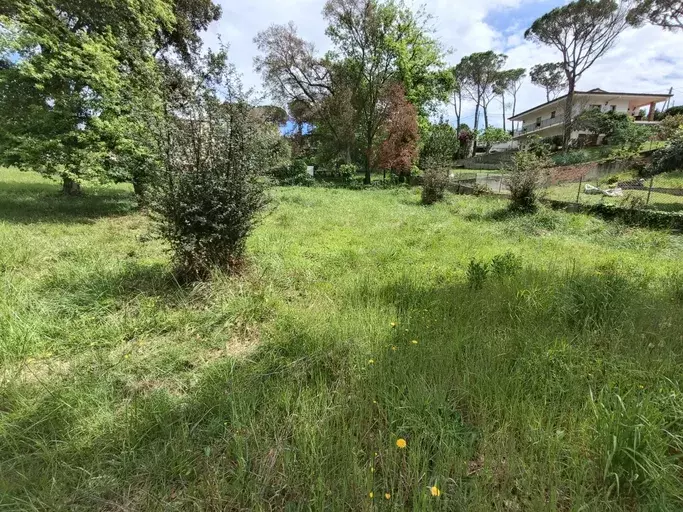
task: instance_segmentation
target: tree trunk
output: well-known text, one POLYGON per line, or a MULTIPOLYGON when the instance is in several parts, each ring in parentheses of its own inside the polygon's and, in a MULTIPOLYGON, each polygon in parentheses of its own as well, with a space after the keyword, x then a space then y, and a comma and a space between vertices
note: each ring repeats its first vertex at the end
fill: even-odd
POLYGON ((488 111, 488 107, 487 105, 483 105, 484 120, 485 130, 488 129, 489 125, 488 120, 488 114, 487 109, 488 111))
POLYGON ((472 141, 472 145, 470 153, 471 156, 474 156, 476 153, 477 138, 479 122, 479 111, 480 105, 478 102, 475 109, 474 124, 472 141))
POLYGON ((502 97, 502 101, 503 121, 503 130, 506 131, 506 112, 505 101, 505 97, 504 92, 501 96, 502 97))
POLYGON ((76 182, 71 178, 67 176, 62 176, 62 194, 70 196, 76 196, 81 194, 81 188, 80 183, 76 182))
POLYGON ((565 153, 569 150, 569 145, 571 137, 572 127, 572 114, 575 84, 575 78, 571 77, 568 81, 568 92, 565 104, 564 123, 563 145, 563 149, 565 153))
POLYGON ((144 179, 138 176, 134 176, 132 180, 132 184, 138 205, 138 207, 143 208, 147 205, 147 184, 144 179))
POLYGON ((456 119, 456 132, 460 133, 461 119, 461 109, 462 103, 461 94, 459 91, 458 93, 454 92, 453 94, 454 98, 453 103, 454 103, 454 107, 456 119))

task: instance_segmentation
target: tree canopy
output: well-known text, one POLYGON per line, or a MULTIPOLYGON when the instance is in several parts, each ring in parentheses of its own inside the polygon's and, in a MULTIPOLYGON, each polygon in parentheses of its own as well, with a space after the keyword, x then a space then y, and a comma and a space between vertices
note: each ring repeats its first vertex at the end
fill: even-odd
POLYGON ((562 63, 547 63, 535 65, 531 68, 530 73, 531 82, 535 85, 539 86, 545 89, 546 95, 546 101, 550 101, 556 98, 567 86, 567 78, 562 63))
POLYGON ((639 26, 646 22, 662 27, 668 30, 683 30, 683 0, 640 0, 628 13, 627 21, 634 26, 639 26))

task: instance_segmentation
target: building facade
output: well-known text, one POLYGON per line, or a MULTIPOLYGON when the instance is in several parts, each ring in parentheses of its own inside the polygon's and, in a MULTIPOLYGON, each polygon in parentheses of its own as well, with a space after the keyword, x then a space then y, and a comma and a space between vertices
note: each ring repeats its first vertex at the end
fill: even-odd
MULTIPOLYGON (((574 118, 586 110, 595 109, 604 112, 616 112, 628 114, 638 124, 658 124, 653 120, 657 104, 669 100, 670 94, 613 93, 598 89, 587 91, 575 91, 572 117, 574 118)), ((538 136, 543 138, 563 135, 564 115, 565 104, 567 96, 565 95, 525 111, 510 118, 514 125, 518 125, 512 136, 516 140, 521 141, 530 135, 538 136)), ((587 132, 573 131, 571 139, 578 139, 587 132)))

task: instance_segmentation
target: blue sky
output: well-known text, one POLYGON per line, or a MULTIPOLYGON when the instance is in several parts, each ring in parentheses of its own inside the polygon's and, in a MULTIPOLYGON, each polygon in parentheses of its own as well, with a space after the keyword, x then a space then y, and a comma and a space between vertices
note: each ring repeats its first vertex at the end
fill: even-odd
MULTIPOLYGON (((465 55, 477 51, 494 50, 508 55, 508 66, 529 68, 535 64, 560 60, 559 56, 553 48, 539 46, 524 40, 523 33, 533 20, 565 2, 553 0, 428 0, 424 6, 433 16, 436 35, 450 52, 448 62, 454 65, 465 55)), ((609 91, 663 93, 673 86, 676 104, 683 104, 683 32, 672 33, 650 25, 639 29, 629 29, 622 34, 616 47, 587 71, 578 84, 580 91, 598 87, 609 91)), ((232 0, 217 0, 223 7, 223 18, 212 26, 205 35, 205 42, 210 46, 216 45, 219 37, 231 46, 231 58, 243 75, 245 84, 260 89, 262 79, 253 71, 253 57, 257 54, 252 38, 271 24, 281 24, 293 21, 298 27, 300 35, 313 42, 321 53, 329 49, 329 42, 324 34, 325 26, 321 13, 325 0, 252 0, 238 4, 232 0)), ((544 91, 530 83, 527 79, 518 96, 518 112, 545 101, 544 91)), ((502 107, 497 103, 490 108, 492 124, 502 125, 502 107)), ((473 117, 473 105, 465 104, 464 121, 470 123, 473 117)), ((451 117, 452 109, 444 105, 444 114, 451 117)), ((419 6, 423 0, 417 0, 414 5, 419 6)))

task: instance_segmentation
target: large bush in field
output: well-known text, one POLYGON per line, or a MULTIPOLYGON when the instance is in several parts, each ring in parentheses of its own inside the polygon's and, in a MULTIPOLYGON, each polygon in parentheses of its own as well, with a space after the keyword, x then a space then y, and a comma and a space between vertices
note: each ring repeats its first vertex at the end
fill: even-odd
POLYGON ((277 142, 272 136, 272 128, 247 101, 225 60, 225 53, 210 54, 202 69, 166 69, 165 106, 152 125, 159 147, 160 163, 154 182, 151 209, 161 235, 170 245, 179 276, 184 279, 202 279, 215 268, 232 270, 241 260, 247 236, 254 226, 258 214, 266 205, 264 173, 278 161, 277 142))
POLYGON ((663 119, 658 127, 659 129, 660 138, 663 140, 668 140, 673 138, 680 127, 683 127, 683 113, 678 114, 670 115, 663 119))
POLYGON ((442 170, 430 169, 425 172, 423 178, 423 185, 421 198, 423 204, 430 205, 443 200, 445 196, 445 192, 449 178, 442 170))
POLYGON ((548 164, 547 158, 540 157, 529 151, 520 151, 513 156, 510 163, 505 166, 507 173, 506 184, 510 191, 512 201, 511 205, 513 209, 521 211, 532 211, 536 209, 539 197, 539 187, 546 176, 546 171, 548 164))

